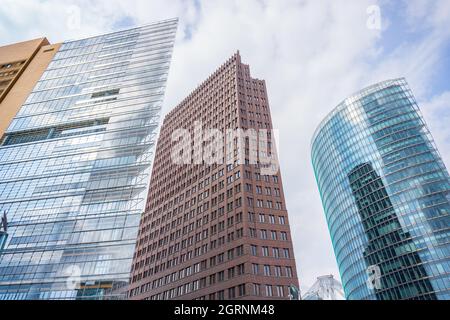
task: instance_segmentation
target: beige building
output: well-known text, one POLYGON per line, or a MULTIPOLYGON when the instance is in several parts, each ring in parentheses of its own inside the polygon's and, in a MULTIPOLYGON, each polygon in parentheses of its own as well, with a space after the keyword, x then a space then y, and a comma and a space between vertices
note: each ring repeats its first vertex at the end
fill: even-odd
POLYGON ((0 47, 0 140, 11 121, 17 113, 38 81, 59 48, 60 44, 51 45, 45 37, 27 41, 0 47))

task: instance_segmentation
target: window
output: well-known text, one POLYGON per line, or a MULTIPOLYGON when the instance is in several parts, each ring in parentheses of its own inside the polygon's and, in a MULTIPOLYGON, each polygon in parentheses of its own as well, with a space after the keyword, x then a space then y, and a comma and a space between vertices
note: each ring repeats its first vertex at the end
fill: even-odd
POLYGON ((260 284, 253 284, 253 291, 255 296, 260 296, 261 294, 261 289, 260 284))
POLYGON ((262 247, 262 255, 265 257, 269 256, 269 248, 267 247, 262 247))
POLYGON ((267 230, 260 230, 261 235, 261 239, 265 239, 263 240, 267 239, 267 230))
POLYGON ((94 92, 91 97, 91 98, 108 97, 106 96, 118 95, 120 91, 120 89, 110 89, 112 90, 108 90, 99 92, 94 92))
POLYGON ((271 274, 270 270, 270 266, 268 265, 264 265, 264 275, 266 276, 270 276, 271 274))
POLYGON ((269 215, 269 223, 274 224, 275 224, 275 216, 273 215, 269 215))
POLYGON ((260 223, 264 223, 265 221, 265 215, 263 214, 259 214, 259 221, 260 223))
POLYGON ((257 256, 257 246, 255 245, 251 245, 251 253, 253 256, 257 256))
POLYGON ((277 232, 273 230, 271 232, 271 239, 273 240, 277 240, 277 232))
POLYGON ((292 267, 289 267, 289 266, 285 268, 286 273, 286 277, 288 277, 292 278, 293 276, 292 267))
POLYGON ((276 290, 278 298, 279 297, 284 297, 284 293, 283 286, 276 286, 276 290))
POLYGON ((217 275, 213 274, 209 276, 209 281, 210 285, 212 285, 216 283, 216 276, 217 275))
POLYGON ((272 287, 271 285, 267 285, 265 286, 266 288, 266 296, 271 297, 273 296, 272 287))
POLYGON ((235 277, 235 269, 236 268, 232 267, 228 269, 228 279, 231 279, 235 277))
POLYGON ((200 280, 200 287, 203 288, 207 286, 206 283, 206 277, 202 278, 200 280))
POLYGON ((272 249, 273 251, 273 256, 276 258, 280 258, 280 253, 279 248, 274 248, 272 249))
POLYGON ((238 295, 241 296, 245 296, 246 294, 245 284, 242 284, 238 286, 238 295))
POLYGON ((88 133, 98 132, 105 131, 105 127, 98 127, 106 124, 109 122, 109 118, 103 118, 101 119, 91 120, 58 126, 50 128, 33 130, 28 131, 24 132, 18 132, 6 135, 1 144, 6 146, 7 145, 13 145, 44 140, 65 137, 82 135, 88 133))
POLYGON ((200 282, 201 281, 197 280, 193 282, 193 286, 192 290, 195 291, 199 290, 200 286, 200 282))
POLYGON ((230 251, 229 249, 227 253, 228 259, 229 260, 235 259, 234 258, 234 249, 230 249, 230 251))
POLYGON ((254 275, 258 275, 259 271, 259 265, 257 264, 252 264, 252 272, 254 275))
POLYGON ((290 252, 288 248, 284 248, 286 249, 283 249, 284 253, 284 257, 286 258, 290 258, 290 252))
POLYGON ((234 299, 236 297, 235 292, 235 287, 231 287, 233 288, 229 288, 228 291, 228 295, 229 299, 234 299))
POLYGON ((281 277, 282 275, 281 270, 281 266, 275 266, 274 268, 274 272, 276 277, 281 277))
POLYGON ((241 264, 237 266, 237 274, 240 275, 241 275, 245 274, 245 265, 243 264, 241 264))

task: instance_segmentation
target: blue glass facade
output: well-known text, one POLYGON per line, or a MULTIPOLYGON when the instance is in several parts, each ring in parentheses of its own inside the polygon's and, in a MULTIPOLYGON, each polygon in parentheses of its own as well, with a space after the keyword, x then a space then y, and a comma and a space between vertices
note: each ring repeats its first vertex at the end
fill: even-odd
POLYGON ((0 231, 0 254, 1 254, 6 243, 7 237, 7 233, 3 231, 0 231))
POLYGON ((0 212, 8 211, 8 236, 0 258, 0 299, 121 299, 125 297, 141 214, 145 207, 151 166, 163 97, 178 21, 174 19, 91 38, 64 43, 0 141, 0 212))
POLYGON ((394 300, 405 299, 450 299, 450 177, 436 148, 411 91, 404 79, 388 80, 372 86, 348 98, 330 113, 317 130, 312 141, 312 161, 331 237, 345 292, 348 299, 394 300))

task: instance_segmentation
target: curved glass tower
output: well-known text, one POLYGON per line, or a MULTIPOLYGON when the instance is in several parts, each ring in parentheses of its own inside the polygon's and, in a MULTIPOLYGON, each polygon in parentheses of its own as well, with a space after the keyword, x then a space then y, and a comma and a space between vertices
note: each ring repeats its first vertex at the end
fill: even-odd
POLYGON ((382 82, 367 88, 348 98, 332 111, 320 125, 313 137, 312 148, 312 161, 347 299, 450 299, 450 177, 439 154, 410 89, 403 78, 382 82))

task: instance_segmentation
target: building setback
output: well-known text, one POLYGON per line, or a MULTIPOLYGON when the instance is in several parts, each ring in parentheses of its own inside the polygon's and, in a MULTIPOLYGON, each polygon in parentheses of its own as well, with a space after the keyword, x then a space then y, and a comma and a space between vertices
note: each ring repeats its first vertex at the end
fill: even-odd
MULTIPOLYGON (((165 117, 159 137, 146 209, 140 224, 138 240, 134 257, 129 297, 133 299, 209 299, 288 299, 290 285, 298 286, 294 255, 280 172, 270 175, 262 175, 259 165, 236 161, 236 145, 227 141, 222 162, 211 164, 191 162, 184 164, 174 163, 172 156, 177 140, 172 140, 172 134, 178 129, 188 129, 188 135, 195 136, 196 123, 200 122, 203 129, 213 128, 218 129, 225 135, 226 129, 272 129, 272 125, 265 81, 251 78, 249 66, 241 63, 241 58, 238 52, 224 64, 165 117)), ((194 141, 192 155, 197 152, 194 141)), ((249 155, 247 141, 245 155, 249 155)))
POLYGON ((348 299, 393 300, 450 300, 450 177, 421 114, 416 101, 404 78, 384 81, 364 89, 348 98, 332 111, 321 124, 314 135, 312 146, 312 160, 345 292, 348 299))
POLYGON ((0 140, 0 213, 7 212, 7 236, 1 236, 3 249, 0 253, 0 300, 10 299, 121 299, 125 297, 140 218, 145 207, 153 153, 160 120, 160 114, 178 21, 173 19, 80 40, 70 41, 48 48, 42 47, 1 103, 1 109, 10 107, 8 99, 19 105, 0 140), (19 90, 13 94, 22 80, 32 82, 35 77, 37 81, 29 94, 19 90), (49 66, 34 61, 41 55, 52 56, 49 66))

